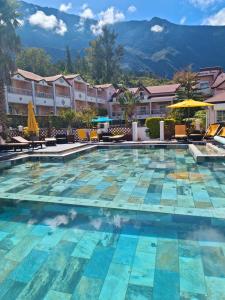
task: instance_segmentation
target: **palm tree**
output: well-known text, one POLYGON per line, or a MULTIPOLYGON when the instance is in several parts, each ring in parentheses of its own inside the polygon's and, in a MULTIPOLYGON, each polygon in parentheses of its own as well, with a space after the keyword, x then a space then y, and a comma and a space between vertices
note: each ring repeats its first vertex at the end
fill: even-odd
POLYGON ((124 110, 124 115, 125 123, 127 124, 133 120, 134 116, 134 114, 136 106, 139 102, 139 98, 135 96, 129 91, 125 91, 124 94, 119 97, 119 101, 121 106, 124 110))
POLYGON ((17 5, 15 0, 1 0, 0 26, 0 123, 4 129, 6 125, 5 100, 5 91, 4 87, 6 83, 10 80, 10 75, 15 69, 15 55, 19 48, 19 39, 15 31, 15 30, 19 25, 17 9, 17 5))

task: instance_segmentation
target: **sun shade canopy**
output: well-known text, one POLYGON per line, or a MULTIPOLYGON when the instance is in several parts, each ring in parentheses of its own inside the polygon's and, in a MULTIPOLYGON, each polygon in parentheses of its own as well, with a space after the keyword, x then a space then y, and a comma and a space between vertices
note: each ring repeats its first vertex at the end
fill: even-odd
POLYGON ((96 123, 107 123, 113 120, 107 117, 99 117, 91 120, 93 121, 91 122, 96 123))
POLYGON ((200 101, 196 101, 192 99, 188 99, 186 100, 185 100, 181 102, 168 106, 168 108, 176 109, 183 108, 187 108, 204 107, 209 107, 214 106, 213 104, 209 103, 202 102, 200 101))

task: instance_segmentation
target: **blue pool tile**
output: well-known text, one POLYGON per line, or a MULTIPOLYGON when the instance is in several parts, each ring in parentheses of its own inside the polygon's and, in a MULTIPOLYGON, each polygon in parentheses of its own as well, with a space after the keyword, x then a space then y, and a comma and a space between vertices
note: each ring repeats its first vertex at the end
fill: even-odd
POLYGON ((36 273, 47 258, 48 257, 48 253, 43 251, 36 250, 32 250, 28 256, 24 258, 24 259, 9 276, 10 279, 26 283, 32 279, 35 273, 36 273))
POLYGON ((114 248, 110 248, 96 247, 84 271, 84 276, 90 277, 93 278, 103 279, 105 278, 108 271, 109 266, 111 262, 115 249, 114 248), (101 266, 101 268, 98 267, 101 266))
POLYGON ((153 299, 156 300, 180 300, 180 281, 179 274, 176 272, 171 272, 169 271, 156 269, 155 272, 155 276, 153 292, 153 299))
POLYGON ((130 237, 122 235, 121 235, 118 241, 118 242, 113 258, 113 262, 117 264, 120 264, 131 265, 131 264, 133 260, 136 249, 138 239, 134 237, 130 237))

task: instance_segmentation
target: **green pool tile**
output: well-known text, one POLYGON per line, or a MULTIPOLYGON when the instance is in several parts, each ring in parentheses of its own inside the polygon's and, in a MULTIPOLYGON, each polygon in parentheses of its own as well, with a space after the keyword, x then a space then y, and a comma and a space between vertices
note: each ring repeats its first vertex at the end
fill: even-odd
POLYGON ((207 293, 207 300, 224 300, 225 298, 225 280, 224 278, 212 277, 206 277, 207 293))
POLYGON ((0 299, 5 300, 15 300, 20 292, 22 291, 25 286, 25 283, 15 281, 13 280, 7 279, 1 283, 0 286, 0 299))
POLYGON ((25 237, 17 244, 17 246, 8 252, 5 257, 8 259, 9 259, 20 262, 21 261, 26 257, 33 248, 37 245, 40 240, 40 238, 39 237, 29 236, 29 235, 25 237))
POLYGON ((207 246, 203 246, 202 248, 201 246, 202 257, 204 269, 204 272, 206 276, 210 276, 215 277, 213 276, 221 277, 225 278, 225 257, 223 251, 224 250, 220 247, 207 246))
POLYGON ((112 294, 113 296, 113 300, 120 300, 125 298, 127 288, 130 274, 130 266, 113 263, 111 263, 109 270, 104 282, 101 292, 99 296, 99 300, 112 300, 112 294))
POLYGON ((76 245, 75 243, 67 241, 60 241, 52 251, 47 260, 45 264, 51 269, 58 271, 60 271, 64 269, 76 245))
POLYGON ((154 254, 156 253, 157 245, 157 238, 152 237, 148 237, 142 236, 140 238, 139 236, 137 247, 137 252, 142 252, 154 254))
POLYGON ((206 291, 204 274, 202 262, 200 257, 199 256, 194 258, 186 257, 180 257, 179 261, 180 269, 180 288, 181 292, 197 293, 198 294, 206 295, 206 291))
POLYGON ((0 264, 0 283, 7 278, 7 277, 11 271, 15 269, 18 263, 18 262, 12 260, 6 259, 3 255, 3 258, 1 255, 0 264))
POLYGON ((165 240, 160 240, 162 239, 158 240, 157 249, 156 264, 156 268, 160 270, 168 271, 173 272, 178 272, 179 270, 178 250, 178 244, 177 242, 172 240, 171 241, 165 240))
POLYGON ((39 270, 35 276, 24 288, 16 299, 19 300, 35 300, 44 299, 48 292, 51 288, 56 279, 58 272, 49 268, 45 266, 39 270))
POLYGON ((70 300, 72 299, 72 295, 70 294, 58 292, 59 291, 50 290, 44 298, 43 300, 70 300))
POLYGON ((129 284, 127 288, 125 300, 152 300, 153 298, 153 289, 148 287, 143 286, 139 286, 131 284, 129 284))
POLYGON ((101 238, 102 236, 102 234, 97 232, 89 232, 84 235, 84 236, 78 243, 75 248, 72 254, 72 256, 76 257, 89 259, 91 256, 97 244, 101 238))
POLYGON ((87 276, 82 276, 81 279, 76 287, 72 297, 72 300, 98 300, 101 290, 102 286, 104 281, 100 279, 85 277, 87 276))
POLYGON ((88 260, 81 258, 70 257, 70 258, 65 266, 65 268, 60 271, 52 287, 53 290, 59 291, 64 293, 68 293, 72 294, 74 291, 81 278, 88 260))
POLYGON ((156 262, 156 254, 140 252, 136 252, 136 254, 133 262, 132 269, 129 281, 129 283, 136 285, 151 287, 153 287, 154 283, 155 264, 156 262))

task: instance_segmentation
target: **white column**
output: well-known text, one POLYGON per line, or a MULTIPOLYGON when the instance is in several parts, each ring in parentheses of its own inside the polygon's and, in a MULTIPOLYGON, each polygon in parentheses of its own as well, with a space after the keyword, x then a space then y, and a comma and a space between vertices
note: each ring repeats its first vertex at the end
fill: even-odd
POLYGON ((34 108, 35 114, 36 112, 36 95, 35 86, 35 82, 33 81, 31 82, 32 86, 32 100, 34 108))
POLYGON ((149 106, 150 112, 150 116, 152 116, 152 104, 150 100, 149 106))
POLYGON ((9 114, 9 109, 8 98, 8 94, 7 87, 8 86, 4 85, 5 97, 5 108, 6 114, 9 114))
POLYGON ((56 87, 54 81, 53 84, 53 96, 54 110, 54 115, 56 115, 56 87))
POLYGON ((137 127, 138 123, 137 122, 133 122, 132 125, 132 140, 136 142, 138 139, 138 125, 137 127))
POLYGON ((160 121, 160 141, 164 141, 165 140, 164 131, 164 121, 160 121))
POLYGON ((76 97, 75 94, 76 96, 75 89, 75 84, 73 79, 72 89, 73 91, 73 107, 76 113, 76 97))
POLYGON ((86 107, 87 105, 87 83, 86 86, 85 97, 86 107))

